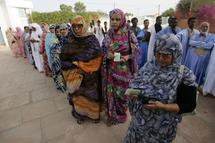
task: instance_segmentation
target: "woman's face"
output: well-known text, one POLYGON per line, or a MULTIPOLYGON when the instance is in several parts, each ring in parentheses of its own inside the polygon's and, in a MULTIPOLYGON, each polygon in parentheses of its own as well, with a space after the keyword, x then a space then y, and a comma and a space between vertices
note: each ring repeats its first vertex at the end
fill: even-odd
POLYGON ((60 30, 61 29, 56 29, 55 32, 56 36, 60 36, 61 35, 60 30))
POLYGON ((166 54, 158 52, 155 54, 155 56, 156 60, 161 67, 165 67, 171 64, 172 64, 173 58, 172 54, 166 54))
POLYGON ((47 32, 48 26, 47 24, 43 24, 42 23, 41 28, 43 32, 47 32))
POLYGON ((55 29, 54 28, 50 28, 50 32, 53 33, 55 33, 55 29))
POLYGON ((73 24, 72 27, 74 32, 77 36, 81 36, 83 29, 83 24, 73 24))
POLYGON ((68 33, 68 32, 67 28, 62 28, 64 29, 60 29, 60 32, 62 36, 66 36, 68 33))
POLYGON ((111 26, 114 30, 118 30, 120 25, 121 20, 121 16, 116 14, 113 14, 110 20, 110 24, 111 26))

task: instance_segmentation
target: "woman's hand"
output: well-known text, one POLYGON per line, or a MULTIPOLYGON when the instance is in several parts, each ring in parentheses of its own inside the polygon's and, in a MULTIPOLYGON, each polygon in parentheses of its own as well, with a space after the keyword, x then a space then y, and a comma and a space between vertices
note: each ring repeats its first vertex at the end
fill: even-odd
POLYGON ((137 48, 135 44, 131 43, 131 47, 132 49, 137 48))
POLYGON ((145 108, 150 109, 159 109, 164 110, 165 108, 165 104, 161 103, 163 102, 157 101, 149 101, 149 103, 144 105, 145 108))
POLYGON ((124 56, 121 56, 121 62, 125 62, 129 60, 130 56, 128 55, 124 56))
POLYGON ((108 52, 107 58, 111 60, 112 59, 114 59, 114 54, 112 52, 108 52))
POLYGON ((154 109, 165 110, 163 111, 178 113, 180 110, 178 104, 174 103, 165 104, 159 101, 149 101, 149 103, 144 105, 145 108, 150 109, 154 109))
POLYGON ((56 48, 55 53, 60 54, 61 52, 61 50, 60 49, 57 49, 56 48))
POLYGON ((78 65, 78 61, 71 62, 73 63, 73 64, 77 66, 78 65))

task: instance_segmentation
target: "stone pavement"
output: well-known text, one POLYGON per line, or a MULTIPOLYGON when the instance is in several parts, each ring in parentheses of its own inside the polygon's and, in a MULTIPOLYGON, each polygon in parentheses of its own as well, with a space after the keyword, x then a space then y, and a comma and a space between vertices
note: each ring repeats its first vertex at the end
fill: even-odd
MULTIPOLYGON (((98 124, 90 123, 86 123, 82 125, 78 125, 70 113, 71 108, 68 104, 65 95, 55 90, 54 84, 51 78, 47 78, 42 74, 38 72, 22 58, 17 59, 11 56, 9 48, 0 48, 0 117, 0 143, 120 143, 124 136, 129 123, 129 120, 124 124, 116 125, 118 126, 107 127, 104 123, 104 121, 98 124)), ((182 123, 179 125, 177 137, 174 143, 210 143, 214 142, 215 136, 215 98, 200 96, 198 101, 197 114, 194 116, 188 116, 184 117, 182 123)))

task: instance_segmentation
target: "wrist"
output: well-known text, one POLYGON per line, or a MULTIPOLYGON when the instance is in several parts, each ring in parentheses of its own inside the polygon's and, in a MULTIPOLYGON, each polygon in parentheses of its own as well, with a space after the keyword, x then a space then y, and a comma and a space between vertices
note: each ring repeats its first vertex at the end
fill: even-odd
POLYGON ((161 103, 160 105, 160 109, 166 111, 167 109, 167 104, 161 103))

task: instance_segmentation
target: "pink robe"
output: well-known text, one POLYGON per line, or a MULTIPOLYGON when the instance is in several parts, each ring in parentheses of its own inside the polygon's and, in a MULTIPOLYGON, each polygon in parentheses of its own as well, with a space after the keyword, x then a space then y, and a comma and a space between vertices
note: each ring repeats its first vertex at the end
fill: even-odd
POLYGON ((6 36, 8 41, 8 43, 14 57, 15 56, 16 57, 21 56, 21 53, 18 47, 18 39, 15 31, 12 31, 12 29, 8 29, 6 32, 6 36))
POLYGON ((18 47, 22 56, 25 57, 26 57, 23 46, 22 37, 23 32, 20 27, 16 27, 17 33, 16 33, 18 40, 17 38, 18 46, 18 47))

